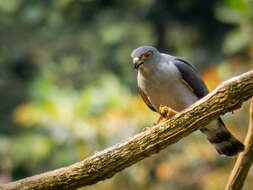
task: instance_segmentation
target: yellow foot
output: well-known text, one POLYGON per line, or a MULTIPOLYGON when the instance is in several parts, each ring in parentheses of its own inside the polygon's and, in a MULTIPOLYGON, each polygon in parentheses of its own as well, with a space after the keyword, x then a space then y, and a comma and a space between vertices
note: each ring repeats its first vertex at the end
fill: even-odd
POLYGON ((177 112, 174 110, 166 106, 160 106, 159 109, 159 111, 161 115, 158 120, 157 123, 163 122, 164 121, 170 118, 171 118, 178 113, 179 112, 177 112))
POLYGON ((161 115, 162 116, 166 118, 170 118, 177 114, 178 112, 166 106, 160 106, 159 109, 159 111, 161 115))

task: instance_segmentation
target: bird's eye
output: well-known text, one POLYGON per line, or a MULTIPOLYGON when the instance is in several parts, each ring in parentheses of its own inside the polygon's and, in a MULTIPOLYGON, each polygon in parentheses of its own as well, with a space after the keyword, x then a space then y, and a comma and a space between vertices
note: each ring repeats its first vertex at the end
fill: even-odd
POLYGON ((152 57, 152 52, 148 52, 143 56, 147 59, 148 59, 152 57))

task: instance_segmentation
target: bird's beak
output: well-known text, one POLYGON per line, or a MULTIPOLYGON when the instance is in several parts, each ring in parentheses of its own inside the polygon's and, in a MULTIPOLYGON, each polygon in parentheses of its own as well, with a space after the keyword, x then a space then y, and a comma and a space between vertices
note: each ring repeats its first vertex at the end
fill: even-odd
POLYGON ((138 57, 134 57, 133 60, 134 68, 136 69, 140 68, 138 67, 140 66, 145 63, 138 57))

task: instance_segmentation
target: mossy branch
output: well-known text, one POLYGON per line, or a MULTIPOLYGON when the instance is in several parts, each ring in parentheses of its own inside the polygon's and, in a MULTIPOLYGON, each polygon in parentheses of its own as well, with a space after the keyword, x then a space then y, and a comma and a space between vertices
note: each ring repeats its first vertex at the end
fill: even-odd
POLYGON ((122 170, 132 165, 145 158, 157 153, 171 144, 175 143, 184 137, 206 125, 214 119, 221 115, 239 108, 243 102, 253 96, 253 71, 249 71, 249 72, 233 78, 223 83, 212 92, 188 108, 178 114, 172 119, 153 127, 149 130, 138 134, 120 143, 93 155, 80 162, 74 164, 70 166, 30 177, 14 182, 0 186, 0 189, 13 190, 50 189, 75 189, 82 186, 94 184, 111 177, 122 170))

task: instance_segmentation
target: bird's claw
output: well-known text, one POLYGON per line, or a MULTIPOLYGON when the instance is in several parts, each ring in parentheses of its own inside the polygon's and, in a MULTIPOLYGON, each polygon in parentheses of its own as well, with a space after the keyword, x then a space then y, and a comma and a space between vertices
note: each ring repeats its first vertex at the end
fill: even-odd
POLYGON ((160 106, 159 109, 159 111, 162 117, 166 118, 170 118, 177 114, 177 113, 179 113, 174 110, 166 106, 160 106))
POLYGON ((161 114, 157 122, 157 124, 162 123, 160 122, 166 121, 166 120, 171 118, 178 113, 179 112, 177 112, 174 110, 166 106, 160 106, 159 109, 160 114, 161 114))

